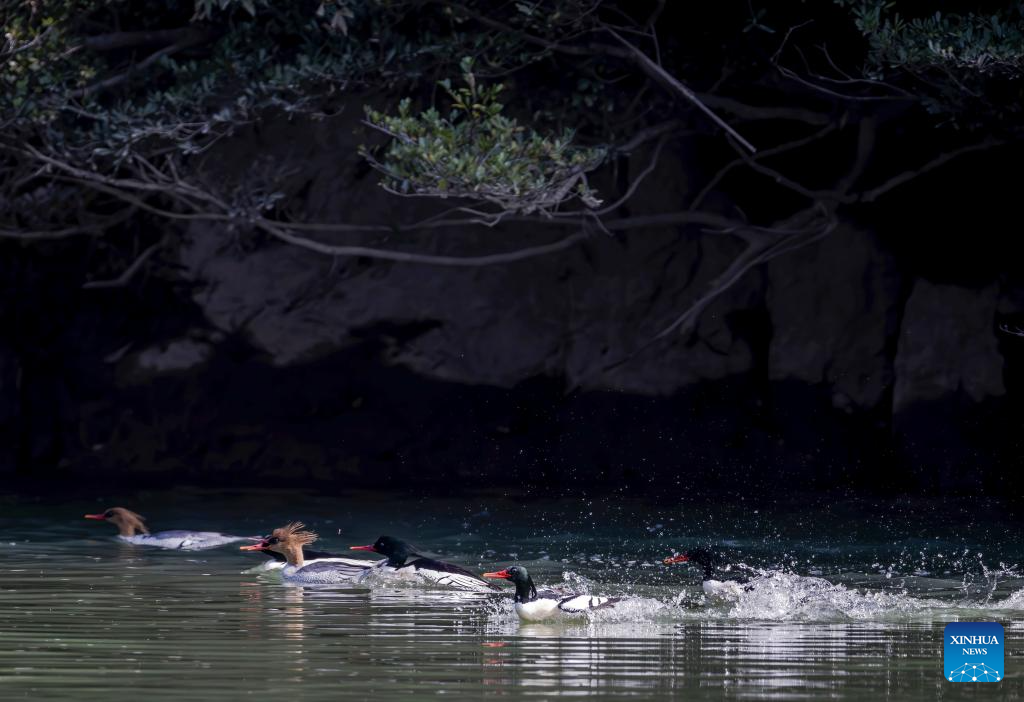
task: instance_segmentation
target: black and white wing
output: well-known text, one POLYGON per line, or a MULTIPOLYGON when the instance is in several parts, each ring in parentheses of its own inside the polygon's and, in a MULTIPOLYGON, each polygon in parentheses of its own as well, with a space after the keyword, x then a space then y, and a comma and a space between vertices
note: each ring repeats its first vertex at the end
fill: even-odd
POLYGON ((558 609, 569 614, 576 614, 601 609, 610 608, 622 598, 614 597, 602 597, 587 595, 575 595, 559 600, 557 607, 558 609))
POLYGON ((360 563, 353 559, 330 559, 310 562, 305 565, 296 572, 301 577, 312 581, 335 582, 339 580, 359 579, 366 574, 370 566, 360 563))
POLYGON ((432 559, 420 557, 409 563, 406 567, 411 567, 422 577, 437 585, 451 587, 457 589, 483 592, 488 591, 498 591, 500 588, 465 569, 456 565, 432 559))

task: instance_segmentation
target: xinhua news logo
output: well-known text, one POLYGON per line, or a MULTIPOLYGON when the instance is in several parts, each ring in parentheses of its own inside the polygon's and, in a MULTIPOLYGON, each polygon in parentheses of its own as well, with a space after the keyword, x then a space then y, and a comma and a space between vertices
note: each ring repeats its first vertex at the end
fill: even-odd
POLYGON ((999 682, 1004 676, 1004 631, 1001 624, 993 622, 956 622, 947 624, 944 630, 944 677, 951 682, 999 682))

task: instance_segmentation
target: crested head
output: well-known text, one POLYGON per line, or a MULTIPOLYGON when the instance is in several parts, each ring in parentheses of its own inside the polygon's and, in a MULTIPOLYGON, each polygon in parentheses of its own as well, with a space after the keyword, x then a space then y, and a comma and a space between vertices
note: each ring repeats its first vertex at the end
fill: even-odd
POLYGON ((318 535, 311 531, 307 531, 304 524, 300 522, 292 522, 273 531, 270 536, 266 537, 257 545, 253 548, 249 547, 242 547, 243 550, 268 550, 282 554, 290 565, 301 566, 304 562, 303 547, 314 542, 318 539, 318 535))
POLYGON ((305 529, 305 525, 301 522, 293 522, 274 530, 268 540, 271 546, 284 542, 301 546, 307 545, 314 542, 319 538, 316 533, 305 529))
POLYGON ((149 534, 149 530, 145 524, 145 518, 138 514, 132 511, 122 507, 112 507, 99 514, 87 514, 84 518, 107 521, 118 527, 120 536, 132 536, 138 533, 145 534, 149 534))

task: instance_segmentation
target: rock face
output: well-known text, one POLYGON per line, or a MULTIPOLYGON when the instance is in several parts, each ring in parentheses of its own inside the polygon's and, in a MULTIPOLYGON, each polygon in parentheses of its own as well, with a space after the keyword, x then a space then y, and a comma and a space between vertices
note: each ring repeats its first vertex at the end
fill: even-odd
MULTIPOLYGON (((734 239, 681 232, 672 228, 638 229, 621 238, 598 232, 573 250, 511 264, 476 268, 456 268, 330 258, 289 245, 272 244, 244 253, 231 245, 236 234, 219 226, 195 225, 179 255, 189 277, 196 285, 195 300, 215 327, 226 332, 241 331, 280 366, 310 361, 360 342, 368 329, 396 326, 418 331, 389 343, 388 361, 432 378, 508 388, 534 376, 562 376, 571 387, 666 395, 703 380, 715 380, 750 371, 752 363, 749 341, 734 329, 728 316, 760 305, 762 278, 755 273, 739 283, 706 311, 692 336, 674 336, 644 351, 628 366, 620 362, 641 349, 691 303, 742 248, 734 239)), ((434 212, 381 190, 372 178, 359 179, 337 162, 334 153, 354 153, 358 142, 350 124, 309 135, 284 126, 265 135, 257 150, 303 164, 310 219, 328 222, 374 221, 401 204, 401 220, 411 222, 434 212)), ((408 243, 390 237, 346 235, 344 242, 463 256, 502 251, 554 241, 565 232, 518 228, 432 230, 424 235, 410 234, 408 243)), ((677 164, 640 193, 634 205, 640 208, 680 197, 686 186, 686 174, 677 164)))
POLYGON ((767 303, 773 331, 769 356, 769 378, 778 381, 792 380, 829 387, 833 406, 847 411, 871 409, 881 403, 894 378, 892 347, 898 328, 901 304, 900 277, 893 260, 880 251, 871 233, 843 227, 822 243, 796 252, 769 265, 767 303))
POLYGON ((998 289, 994 284, 976 291, 949 285, 938 285, 918 279, 906 304, 895 362, 897 374, 893 403, 894 412, 898 414, 917 405, 955 397, 962 394, 975 404, 1004 395, 1006 391, 1003 380, 1004 361, 997 344, 995 318, 998 289))
MULTIPOLYGON (((590 483, 616 487, 649 483, 701 490, 709 486, 833 484, 961 486, 964 464, 994 476, 1014 453, 1011 437, 1023 412, 1012 399, 1024 365, 1024 338, 998 332, 998 319, 1024 311, 1024 288, 997 276, 934 281, 884 245, 884 236, 846 222, 829 237, 750 271, 706 309, 692 329, 655 340, 735 258, 743 244, 728 236, 675 227, 639 228, 614 236, 596 230, 583 243, 559 253, 506 265, 462 269, 326 256, 219 226, 194 223, 167 258, 175 275, 128 291, 81 291, 83 255, 21 257, 0 321, 16 331, 18 344, 0 344, 0 472, 57 464, 93 475, 129 472, 232 482, 261 475, 358 483, 571 482, 583 469, 590 483)), ((217 163, 233 164, 231 149, 260 153, 283 170, 296 169, 288 185, 304 199, 307 221, 357 223, 412 222, 431 213, 418 201, 396 199, 335 154, 355 151, 354 122, 312 128, 281 124, 229 145, 217 163)), ((464 256, 491 253, 552 241, 558 231, 511 225, 405 233, 309 234, 324 241, 464 256)), ((636 211, 655 211, 690 194, 689 175, 680 156, 637 192, 636 211)))
POLYGON ((899 445, 911 464, 929 469, 921 481, 928 484, 971 492, 978 489, 985 462, 983 452, 979 454, 978 445, 997 438, 999 432, 985 431, 985 426, 996 422, 971 409, 1004 397, 1006 390, 1003 377, 1004 360, 997 343, 995 318, 998 290, 995 284, 976 290, 918 280, 906 304, 895 361, 896 379, 893 397, 894 426, 899 445))

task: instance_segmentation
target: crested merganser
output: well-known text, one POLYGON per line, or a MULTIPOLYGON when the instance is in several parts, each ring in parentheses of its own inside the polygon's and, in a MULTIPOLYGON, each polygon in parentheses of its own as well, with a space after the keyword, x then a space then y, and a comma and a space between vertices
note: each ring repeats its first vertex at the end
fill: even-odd
POLYGON ((616 597, 601 597, 569 593, 551 589, 538 591, 527 569, 521 566, 512 566, 500 571, 484 573, 482 577, 510 580, 516 587, 514 599, 517 614, 523 621, 535 621, 578 616, 596 610, 611 608, 623 599, 616 597))
MULTIPOLYGON (((285 555, 274 550, 270 546, 273 539, 281 537, 274 535, 280 530, 276 530, 270 535, 264 536, 259 542, 250 546, 240 547, 241 550, 261 553, 269 558, 260 569, 265 571, 281 569, 288 563, 285 555)), ((339 562, 348 563, 355 566, 364 567, 374 564, 361 559, 350 559, 334 553, 316 550, 303 547, 304 563, 308 564, 315 561, 328 560, 339 562)))
POLYGON ((499 589, 479 576, 457 565, 429 558, 417 553, 411 545, 399 539, 388 536, 381 536, 371 545, 349 547, 352 550, 367 551, 386 556, 386 560, 379 564, 379 572, 394 574, 400 577, 416 579, 435 585, 461 590, 485 592, 492 592, 499 589))
POLYGON ((166 549, 203 550, 241 541, 254 541, 260 538, 230 535, 214 532, 199 532, 183 530, 173 530, 151 533, 145 524, 145 518, 140 515, 122 507, 114 507, 97 514, 85 514, 83 518, 110 522, 119 528, 118 540, 140 545, 153 546, 166 549))
POLYGON ((269 551, 283 556, 286 562, 281 571, 282 579, 288 582, 303 584, 331 584, 346 583, 361 580, 376 564, 369 561, 327 556, 313 560, 306 560, 306 554, 312 555, 317 552, 306 552, 303 547, 316 541, 319 537, 316 533, 305 530, 305 525, 300 522, 294 522, 274 530, 270 536, 253 545, 241 546, 239 550, 252 551, 269 551))
POLYGON ((729 572, 733 569, 725 557, 718 553, 700 548, 696 548, 677 553, 664 559, 662 564, 669 565, 680 563, 694 563, 702 568, 702 589, 706 595, 721 599, 735 599, 752 588, 747 583, 749 578, 746 574, 729 572))

